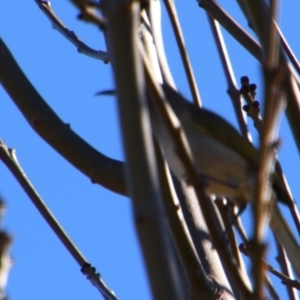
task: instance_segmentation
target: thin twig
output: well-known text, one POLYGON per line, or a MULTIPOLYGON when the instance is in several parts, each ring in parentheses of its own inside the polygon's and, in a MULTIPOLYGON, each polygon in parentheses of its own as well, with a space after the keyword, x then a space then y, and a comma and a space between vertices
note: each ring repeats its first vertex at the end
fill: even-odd
POLYGON ((267 21, 268 31, 267 40, 266 51, 267 55, 266 60, 266 67, 269 69, 273 69, 277 67, 278 66, 279 54, 280 50, 279 43, 279 35, 277 29, 275 25, 277 20, 278 10, 278 1, 276 0, 271 0, 270 3, 269 15, 269 19, 267 21))
MULTIPOLYGON (((241 79, 242 88, 240 89, 243 96, 248 105, 244 105, 243 108, 247 113, 247 114, 253 121, 254 126, 257 130, 260 137, 261 135, 263 123, 262 118, 260 114, 260 107, 259 102, 255 100, 256 92, 256 84, 249 84, 249 78, 244 75, 241 79)), ((291 191, 282 169, 277 153, 276 149, 274 149, 274 154, 276 159, 275 166, 275 172, 278 177, 284 193, 284 197, 281 201, 288 206, 300 236, 300 219, 298 210, 297 206, 294 201, 291 191)))
POLYGON ((282 283, 289 286, 298 289, 296 290, 300 290, 300 282, 297 280, 292 279, 280 272, 271 266, 272 265, 267 264, 267 268, 269 272, 270 272, 274 275, 281 279, 282 283))
POLYGON ((215 203, 218 208, 221 215, 228 238, 229 244, 234 258, 237 262, 239 266, 244 272, 246 271, 245 266, 241 257, 241 256, 236 239, 233 228, 231 225, 232 221, 236 216, 232 215, 230 211, 230 206, 231 206, 225 198, 216 198, 215 203))
POLYGON ((262 58, 262 51, 260 46, 258 42, 251 37, 227 12, 222 8, 221 8, 217 2, 210 0, 197 0, 200 7, 204 9, 214 19, 220 23, 239 43, 244 47, 260 62, 262 58))
POLYGON ((297 59, 297 58, 290 47, 284 36, 277 23, 275 21, 275 25, 278 32, 279 33, 282 45, 285 51, 285 52, 290 60, 292 64, 298 73, 299 75, 300 73, 300 65, 298 60, 297 59))
MULTIPOLYGON (((259 44, 225 11, 214 1, 208 0, 198 0, 199 6, 206 10, 209 14, 223 26, 238 42, 256 58, 260 62, 262 62, 263 55, 262 54, 262 50, 259 44)), ((288 73, 283 86, 287 94, 288 103, 286 112, 290 126, 292 130, 297 148, 300 153, 300 129, 299 124, 300 108, 299 91, 294 90, 293 85, 291 81, 296 79, 291 79, 294 75, 293 71, 289 69, 288 73)), ((284 63, 285 59, 284 56, 280 54, 280 58, 284 63)), ((259 17, 262 21, 267 19, 264 16, 263 17, 259 17)), ((261 1, 266 5, 265 1, 261 1)), ((250 3, 254 1, 250 1, 250 3)))
POLYGON ((109 60, 107 52, 106 52, 99 50, 98 51, 91 48, 84 43, 78 38, 74 32, 74 31, 69 30, 62 22, 55 13, 51 7, 50 2, 41 0, 35 0, 39 7, 44 13, 50 21, 52 25, 52 27, 58 31, 60 33, 70 42, 76 47, 77 47, 78 52, 84 54, 88 56, 96 59, 101 60, 105 63, 109 63, 109 60))
POLYGON ((298 208, 294 200, 293 201, 293 196, 285 176, 278 158, 277 151, 275 151, 275 155, 276 159, 275 168, 276 174, 281 182, 282 183, 282 187, 286 196, 284 200, 285 203, 288 207, 293 218, 293 220, 295 224, 299 235, 300 235, 300 218, 298 208))
POLYGON ((264 121, 262 130, 260 151, 259 156, 259 167, 257 181, 257 187, 253 205, 254 221, 254 234, 255 248, 253 260, 253 267, 256 284, 256 295, 260 300, 263 294, 264 266, 261 262, 261 257, 263 257, 265 250, 264 240, 272 209, 269 204, 274 205, 271 200, 274 196, 271 191, 271 186, 268 179, 274 167, 275 163, 274 149, 273 145, 277 138, 277 126, 279 117, 283 109, 284 105, 281 92, 280 91, 282 80, 286 72, 284 67, 280 67, 275 73, 265 69, 265 108, 264 121))
POLYGON ((75 245, 67 234, 55 218, 33 186, 26 175, 24 171, 21 167, 17 159, 16 155, 15 150, 8 148, 0 139, 0 158, 6 166, 11 172, 19 183, 34 205, 38 210, 44 219, 48 224, 56 235, 60 240, 68 251, 80 266, 82 268, 82 272, 87 275, 92 284, 96 286, 100 293, 108 300, 115 300, 117 299, 113 291, 108 288, 101 278, 99 274, 95 274, 93 277, 89 272, 86 272, 86 268, 89 264, 83 255, 75 245), (96 275, 98 279, 94 279, 96 275))
POLYGON ((196 82, 190 62, 185 45, 183 36, 179 22, 176 10, 175 4, 173 0, 164 0, 165 5, 167 9, 168 14, 170 18, 171 22, 175 35, 177 43, 183 63, 185 71, 188 81, 191 92, 192 93, 193 101, 197 106, 201 106, 201 100, 197 86, 196 82))
MULTIPOLYGON (((286 275, 281 272, 277 270, 273 267, 271 265, 267 264, 263 258, 260 258, 262 262, 265 266, 266 270, 268 271, 280 279, 283 284, 288 285, 299 290, 300 290, 300 282, 297 280, 292 279, 286 275)), ((253 245, 248 243, 249 244, 241 244, 239 247, 240 251, 245 255, 251 259, 253 256, 253 245)))
POLYGON ((207 13, 207 17, 208 17, 211 28, 217 47, 218 52, 221 60, 223 69, 227 80, 228 89, 227 90, 232 102, 238 122, 241 133, 245 138, 251 141, 251 136, 248 130, 247 125, 247 121, 244 114, 242 110, 242 104, 240 92, 237 86, 236 80, 234 74, 228 54, 224 40, 220 28, 219 23, 215 20, 207 13))
POLYGON ((164 47, 164 43, 162 35, 161 18, 161 5, 160 1, 149 1, 149 5, 146 11, 147 11, 148 18, 151 26, 151 32, 155 46, 157 55, 159 62, 162 76, 164 82, 175 88, 175 85, 172 73, 171 73, 167 59, 164 47))
MULTIPOLYGON (((289 278, 292 278, 292 272, 290 263, 288 259, 285 251, 283 247, 278 241, 275 235, 274 236, 276 245, 278 253, 276 259, 281 268, 282 272, 289 278)), ((299 297, 298 296, 296 289, 295 289, 288 284, 287 283, 286 287, 288 295, 290 300, 298 300, 299 297)))

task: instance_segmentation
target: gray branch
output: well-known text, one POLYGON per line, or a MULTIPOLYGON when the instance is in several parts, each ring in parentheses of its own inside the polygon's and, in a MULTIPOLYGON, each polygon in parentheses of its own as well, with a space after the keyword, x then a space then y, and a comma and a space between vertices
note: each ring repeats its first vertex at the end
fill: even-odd
POLYGON ((78 38, 74 32, 68 29, 58 17, 52 9, 51 6, 50 2, 41 0, 35 0, 39 7, 50 21, 52 25, 52 27, 56 30, 61 34, 70 42, 76 47, 77 47, 78 52, 99 60, 101 60, 106 63, 110 62, 108 56, 107 52, 99 50, 98 51, 91 48, 84 43, 78 38))
POLYGON ((65 124, 55 113, 40 95, 33 86, 20 68, 2 39, 0 37, 0 82, 13 101, 26 119, 31 127, 51 146, 61 155, 81 172, 91 179, 92 183, 97 183, 115 192, 123 195, 127 195, 125 183, 124 168, 124 164, 117 160, 112 159, 100 153, 86 142, 71 129, 69 124, 65 124))

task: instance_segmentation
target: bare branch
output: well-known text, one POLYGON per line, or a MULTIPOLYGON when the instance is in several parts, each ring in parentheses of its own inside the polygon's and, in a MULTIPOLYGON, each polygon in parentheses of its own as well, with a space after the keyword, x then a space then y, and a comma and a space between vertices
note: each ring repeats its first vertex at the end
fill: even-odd
POLYGON ((160 1, 150 1, 149 6, 147 10, 147 14, 151 25, 151 32, 155 46, 163 80, 166 83, 175 88, 175 83, 168 64, 167 57, 165 52, 163 39, 162 35, 161 18, 161 6, 160 1))
POLYGON ((299 75, 300 73, 300 65, 295 55, 289 45, 280 29, 280 28, 276 22, 275 25, 280 36, 281 42, 284 49, 293 66, 296 70, 299 75))
POLYGON ((170 247, 166 238, 166 227, 162 217, 162 205, 158 190, 158 184, 154 162, 154 151, 151 136, 149 115, 145 113, 146 98, 141 57, 139 53, 137 31, 139 23, 140 13, 138 2, 122 0, 105 0, 103 4, 103 14, 107 22, 106 28, 107 44, 113 68, 118 98, 118 102, 124 147, 126 159, 127 182, 129 189, 130 196, 133 202, 134 219, 142 248, 154 299, 179 299, 179 293, 175 283, 175 275, 172 269, 171 256, 169 255, 170 247))
MULTIPOLYGON (((42 0, 35 0, 39 7, 44 13, 50 21, 52 25, 52 27, 58 31, 60 33, 70 42, 76 47, 78 52, 84 54, 88 56, 96 59, 101 60, 105 63, 109 63, 109 60, 107 52, 106 52, 99 50, 98 51, 91 48, 84 43, 77 37, 75 33, 67 28, 57 16, 54 12, 51 7, 50 2, 42 0)), ((104 20, 103 22, 103 27, 104 25, 104 20)))
POLYGON ((91 179, 92 183, 97 183, 117 193, 125 195, 127 194, 125 185, 124 166, 122 162, 107 157, 99 152, 82 139, 71 129, 69 124, 65 124, 55 113, 49 106, 36 90, 24 74, 1 38, 0 39, 0 82, 24 116, 32 128, 49 144, 60 154, 80 171, 91 179))
POLYGON ((27 177, 24 171, 21 167, 17 159, 16 155, 15 150, 8 148, 0 139, 0 158, 6 166, 11 172, 30 199, 34 205, 59 239, 68 251, 80 266, 82 268, 82 272, 87 275, 92 284, 96 286, 100 293, 108 300, 115 300, 117 299, 113 291, 109 290, 108 288, 101 278, 99 274, 92 276, 91 277, 91 273, 87 272, 86 271, 88 263, 86 259, 75 245, 67 234, 55 218, 42 199, 34 188, 34 187, 27 177), (95 280, 95 276, 99 279, 95 280))
POLYGON ((210 0, 198 0, 199 6, 206 10, 209 15, 221 24, 240 44, 244 47, 260 62, 262 58, 262 54, 260 46, 234 19, 214 1, 210 0))
POLYGON ((224 72, 227 80, 228 88, 228 94, 230 95, 235 112, 242 135, 250 141, 251 141, 251 136, 247 128, 247 121, 244 114, 242 110, 242 104, 240 92, 237 86, 236 80, 234 74, 230 61, 220 27, 218 22, 216 21, 207 13, 207 17, 208 17, 211 28, 217 47, 218 52, 221 60, 224 72))
MULTIPOLYGON (((278 241, 275 235, 275 241, 278 252, 276 259, 278 262, 284 275, 285 275, 289 278, 292 278, 292 271, 290 263, 288 259, 285 251, 283 247, 278 241)), ((298 300, 299 298, 296 289, 295 289, 289 285, 286 285, 287 292, 290 300, 298 300)))
POLYGON ((196 105, 201 106, 201 99, 198 90, 195 78, 193 73, 192 66, 191 66, 185 45, 183 36, 178 18, 174 1, 172 0, 164 0, 165 5, 174 31, 177 43, 183 63, 184 67, 187 77, 190 89, 192 94, 193 100, 196 105))

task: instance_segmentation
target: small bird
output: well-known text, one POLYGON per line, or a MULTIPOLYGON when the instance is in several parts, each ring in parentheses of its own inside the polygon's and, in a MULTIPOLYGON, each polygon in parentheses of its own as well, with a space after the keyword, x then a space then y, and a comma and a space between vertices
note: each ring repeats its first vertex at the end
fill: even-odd
MULTIPOLYGON (((252 201, 255 191, 255 185, 258 168, 258 164, 259 152, 250 142, 243 138, 233 126, 220 116, 204 108, 200 108, 187 100, 179 93, 168 85, 163 83, 162 87, 166 98, 181 124, 186 136, 196 164, 196 169, 205 187, 205 191, 209 194, 228 197, 234 199, 242 206, 252 201)), ((154 105, 149 102, 149 107, 152 130, 155 136, 163 149, 165 157, 173 173, 180 179, 188 179, 188 175, 177 154, 174 144, 162 119, 155 109, 154 105)), ((273 201, 271 216, 270 225, 279 240, 285 248, 288 256, 293 266, 295 274, 300 278, 300 251, 296 240, 280 211, 276 202, 277 201, 273 201)), ((286 203, 285 196, 285 191, 275 173, 273 177, 272 194, 274 199, 286 203)))

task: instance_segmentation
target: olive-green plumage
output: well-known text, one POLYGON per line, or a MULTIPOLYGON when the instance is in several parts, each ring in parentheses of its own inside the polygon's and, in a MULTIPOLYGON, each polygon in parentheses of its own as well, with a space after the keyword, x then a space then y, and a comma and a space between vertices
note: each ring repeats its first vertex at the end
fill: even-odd
MULTIPOLYGON (((235 128, 223 118, 208 110, 196 106, 187 100, 170 86, 164 84, 162 85, 166 98, 180 122, 189 143, 199 175, 205 183, 205 189, 207 193, 233 198, 241 204, 252 202, 255 196, 255 186, 258 168, 258 151, 250 142, 243 138, 235 128)), ((180 179, 186 179, 188 175, 177 154, 174 144, 162 119, 150 103, 149 108, 153 132, 164 150, 164 154, 169 165, 174 174, 180 179)), ((298 245, 292 233, 280 212, 275 202, 270 222, 270 224, 273 230, 285 248, 294 268, 295 273, 300 277, 300 253, 298 245)), ((273 180, 273 199, 277 198, 283 202, 286 203, 289 196, 280 181, 278 176, 274 173, 273 180)))
MULTIPOLYGON (((232 125, 223 118, 213 112, 206 109, 197 107, 196 105, 184 99, 183 96, 164 83, 163 89, 168 100, 175 113, 179 118, 187 112, 190 116, 194 126, 198 131, 203 133, 242 156, 248 163, 251 170, 258 171, 258 150, 248 141, 243 137, 240 134, 232 125)), ((273 184, 273 188, 279 201, 285 204, 289 203, 290 197, 276 173, 272 175, 273 184)))

